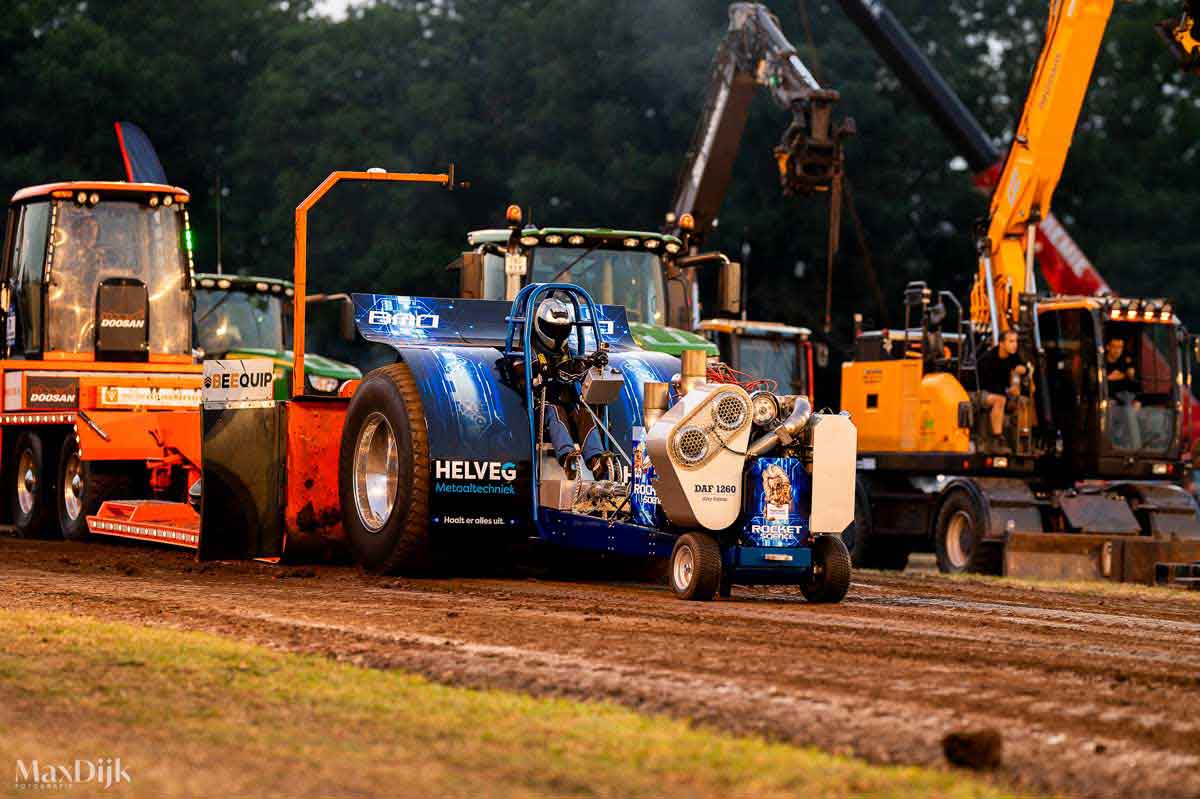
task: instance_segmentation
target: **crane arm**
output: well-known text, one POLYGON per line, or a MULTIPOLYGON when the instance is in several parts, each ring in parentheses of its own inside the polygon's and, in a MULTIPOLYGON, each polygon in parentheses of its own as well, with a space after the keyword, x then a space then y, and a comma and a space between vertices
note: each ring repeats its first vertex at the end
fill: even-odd
POLYGON ((1114 0, 1052 0, 1044 45, 1038 60, 1019 124, 993 193, 985 233, 979 243, 979 265, 971 300, 972 317, 978 325, 992 330, 994 336, 1017 323, 1021 294, 1036 292, 1033 267, 1035 225, 1050 213, 1053 192, 1059 182, 1114 0))
POLYGON ((839 99, 838 92, 821 88, 780 29, 777 19, 759 3, 733 3, 729 10, 729 28, 715 59, 703 110, 679 177, 668 221, 669 232, 679 233, 678 222, 686 213, 694 218, 695 241, 703 238, 713 225, 728 188, 752 98, 760 86, 768 90, 776 103, 792 113, 792 120, 774 154, 785 194, 804 195, 829 190, 841 167, 841 139, 851 131, 851 126, 833 124, 833 107, 839 99))
MULTIPOLYGON (((1003 165, 1002 154, 976 118, 920 49, 894 14, 879 0, 839 0, 842 9, 900 81, 906 87, 967 163, 977 188, 990 196, 1003 165)), ((1046 213, 1038 226, 1036 244, 1040 269, 1048 287, 1055 293, 1087 295, 1111 293, 1111 289, 1099 272, 1062 224, 1052 213, 1046 213)))

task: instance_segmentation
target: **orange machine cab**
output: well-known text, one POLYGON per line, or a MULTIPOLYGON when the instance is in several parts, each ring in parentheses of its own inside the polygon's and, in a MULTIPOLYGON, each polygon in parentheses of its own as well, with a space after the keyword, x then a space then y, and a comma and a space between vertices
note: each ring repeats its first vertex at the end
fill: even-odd
POLYGON ((0 416, 3 493, 0 510, 24 535, 63 534, 74 539, 87 536, 86 518, 105 498, 142 496, 180 499, 197 472, 200 455, 199 408, 201 372, 192 355, 192 262, 187 191, 169 185, 90 181, 47 184, 19 190, 9 204, 0 281, 0 311, 4 332, 0 370, 5 395, 0 416))
POLYGON ((844 363, 842 378, 842 409, 850 412, 859 432, 859 448, 864 451, 953 452, 966 453, 970 449, 969 429, 960 425, 960 405, 969 401, 968 394, 955 376, 943 372, 924 374, 922 359, 917 358, 844 363))

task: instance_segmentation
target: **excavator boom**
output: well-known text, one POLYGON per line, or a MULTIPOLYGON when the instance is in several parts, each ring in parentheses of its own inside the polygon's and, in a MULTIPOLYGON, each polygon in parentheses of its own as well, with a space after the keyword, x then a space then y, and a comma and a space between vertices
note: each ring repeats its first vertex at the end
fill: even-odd
POLYGON ((1054 191, 1060 179, 1103 36, 1113 5, 1112 0, 1053 0, 1050 11, 1045 42, 1035 70, 1019 125, 992 196, 986 231, 980 243, 979 269, 971 299, 971 314, 976 324, 995 335, 1018 322, 1020 295, 1037 291, 1033 270, 1035 225, 1049 214, 1054 191))
POLYGON ((802 196, 829 191, 842 168, 842 139, 852 131, 852 123, 835 124, 832 111, 839 98, 838 92, 822 88, 780 29, 778 22, 765 6, 757 3, 734 3, 729 7, 729 30, 717 53, 703 110, 679 178, 669 218, 670 233, 682 232, 675 225, 687 213, 693 217, 697 243, 712 228, 729 185, 752 98, 761 86, 769 92, 776 104, 792 113, 792 121, 774 152, 785 194, 802 196))
MULTIPOLYGON (((989 135, 930 61, 890 10, 877 0, 838 0, 843 12, 858 28, 877 53, 966 161, 976 187, 990 196, 1003 166, 1002 154, 989 135)), ((1087 295, 1112 293, 1109 285, 1062 224, 1052 213, 1046 213, 1038 225, 1036 245, 1040 270, 1048 289, 1057 294, 1087 295)))

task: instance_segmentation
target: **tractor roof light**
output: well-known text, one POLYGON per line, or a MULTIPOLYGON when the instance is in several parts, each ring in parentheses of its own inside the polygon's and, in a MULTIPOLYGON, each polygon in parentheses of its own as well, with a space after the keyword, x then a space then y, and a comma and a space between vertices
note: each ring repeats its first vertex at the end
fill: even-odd
POLYGON ((678 220, 678 224, 680 229, 686 232, 692 232, 695 228, 695 221, 693 215, 689 213, 683 213, 678 220))
POLYGON ((151 208, 155 208, 159 205, 160 199, 157 195, 151 195, 149 198, 148 203, 151 208))
POLYGON ((87 193, 82 191, 77 194, 75 198, 77 203, 81 205, 85 204, 87 201, 87 193))
POLYGON ((527 247, 537 247, 541 240, 536 236, 528 235, 520 237, 520 245, 527 247))
POLYGON ((89 204, 93 206, 97 205, 100 199, 98 192, 92 192, 88 198, 89 204))
POLYGON ((681 246, 675 242, 667 242, 665 245, 665 249, 667 253, 672 254, 676 254, 681 251, 681 246))
POLYGON ((622 240, 625 247, 632 248, 637 247, 640 243, 638 239, 633 237, 629 237, 622 240))
POLYGON ((522 211, 519 205, 512 204, 507 207, 505 214, 505 218, 508 225, 513 226, 519 226, 523 220, 522 211))
POLYGON ((661 242, 659 239, 648 239, 644 241, 644 246, 648 249, 655 250, 660 246, 661 242))
POLYGON ((568 243, 573 246, 579 246, 583 245, 585 240, 584 236, 577 234, 573 234, 568 239, 568 243))
POLYGON ((171 206, 173 203, 173 197, 170 195, 164 195, 162 202, 164 206, 171 206))
POLYGON ((221 279, 216 282, 219 289, 228 289, 232 286, 232 281, 225 279, 221 279))
POLYGON ((545 243, 549 245, 556 246, 562 243, 563 239, 561 235, 557 234, 550 234, 545 237, 545 243))

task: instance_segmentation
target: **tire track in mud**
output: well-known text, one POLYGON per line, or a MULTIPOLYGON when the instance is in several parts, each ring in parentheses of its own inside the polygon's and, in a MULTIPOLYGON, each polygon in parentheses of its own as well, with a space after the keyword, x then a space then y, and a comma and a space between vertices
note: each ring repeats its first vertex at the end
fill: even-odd
POLYGON ((49 609, 233 635, 274 647, 329 656, 370 667, 406 669, 450 683, 623 703, 647 711, 671 713, 738 732, 751 732, 889 763, 942 764, 940 738, 950 730, 991 725, 1004 735, 1006 764, 997 777, 1020 788, 1093 796, 1200 796, 1200 603, 1151 601, 957 582, 921 575, 863 575, 840 606, 812 606, 777 590, 735 590, 735 601, 696 605, 679 603, 658 586, 532 580, 380 580, 343 568, 319 567, 313 579, 275 580, 290 572, 254 564, 195 565, 171 551, 109 546, 71 547, 0 539, 0 606, 49 609))

